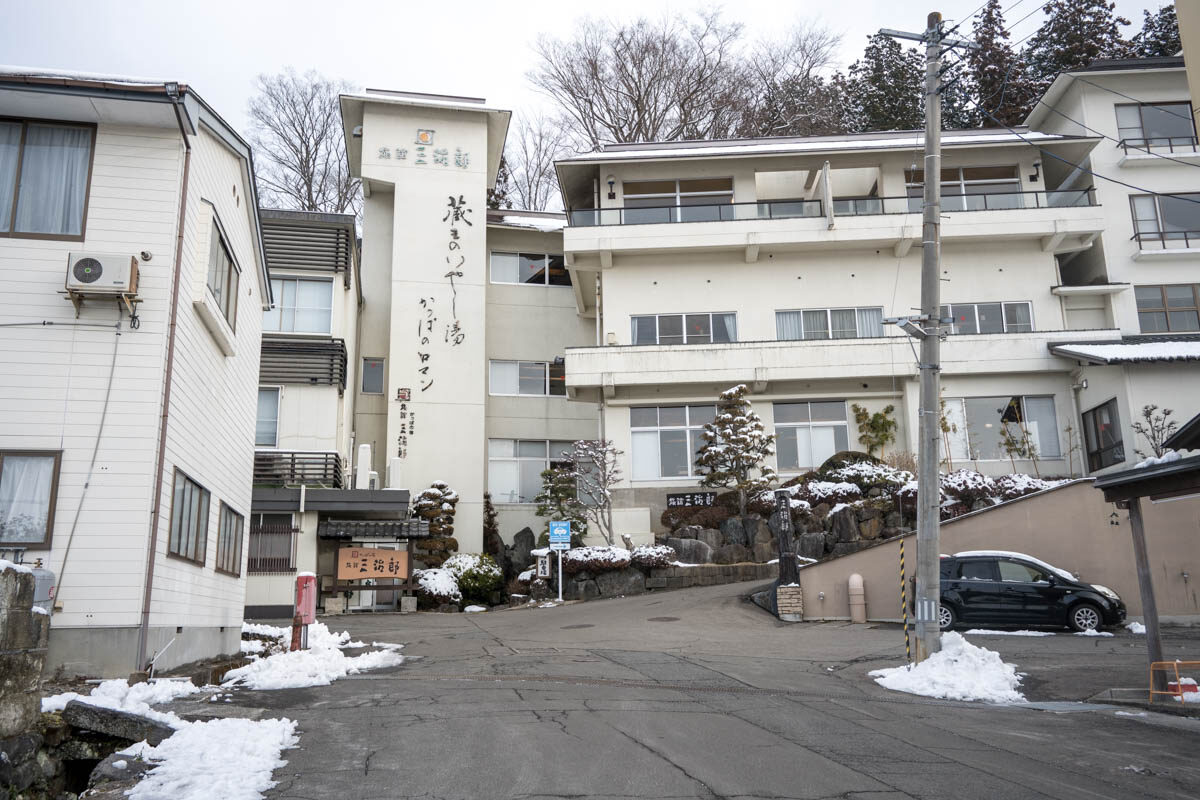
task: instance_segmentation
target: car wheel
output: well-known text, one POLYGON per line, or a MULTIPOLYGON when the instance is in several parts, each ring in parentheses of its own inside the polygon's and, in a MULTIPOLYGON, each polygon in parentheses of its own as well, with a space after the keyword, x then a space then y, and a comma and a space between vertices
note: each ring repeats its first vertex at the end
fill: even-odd
POLYGON ((1093 630, 1097 630, 1101 627, 1102 619, 1099 609, 1090 603, 1080 603, 1071 609, 1068 615, 1068 626, 1078 632, 1093 630))
POLYGON ((939 604, 938 609, 938 615, 939 629, 942 631, 948 631, 952 629, 956 622, 956 615, 952 607, 944 604, 939 604))

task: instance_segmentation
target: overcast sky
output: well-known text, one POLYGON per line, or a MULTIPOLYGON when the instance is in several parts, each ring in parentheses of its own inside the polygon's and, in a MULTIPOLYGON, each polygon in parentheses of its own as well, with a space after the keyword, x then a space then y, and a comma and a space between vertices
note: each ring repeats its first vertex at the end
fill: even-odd
MULTIPOLYGON (((376 0, 214 0, 185 4, 170 0, 2 0, 4 23, 0 27, 0 60, 14 65, 48 67, 175 80, 190 84, 240 131, 246 126, 246 106, 256 74, 277 72, 289 66, 347 80, 358 86, 486 97, 490 104, 519 111, 545 102, 531 90, 524 75, 535 65, 532 44, 540 33, 566 38, 578 20, 589 13, 618 21, 714 6, 697 0, 605 0, 593 4, 556 0, 393 0, 387 3, 376 0)), ((787 29, 807 14, 843 35, 840 67, 859 57, 867 35, 882 27, 919 31, 929 11, 938 10, 950 21, 972 13, 984 0, 841 0, 837 2, 789 2, 785 0, 734 0, 723 4, 726 16, 742 22, 753 37, 787 29)), ((1163 6, 1162 0, 1118 0, 1118 8, 1139 30, 1143 9, 1163 6)), ((1005 0, 1006 18, 1010 25, 1040 6, 1043 0, 1005 0)), ((1045 15, 1039 11, 1014 29, 1015 40, 1034 30, 1045 15)))

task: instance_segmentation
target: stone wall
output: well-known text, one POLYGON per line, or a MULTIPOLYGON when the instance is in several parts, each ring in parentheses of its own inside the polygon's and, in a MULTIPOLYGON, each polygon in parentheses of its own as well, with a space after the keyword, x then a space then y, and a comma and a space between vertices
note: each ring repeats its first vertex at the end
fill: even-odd
POLYGON ((718 585, 744 581, 771 580, 778 577, 778 563, 742 563, 740 564, 706 564, 687 567, 669 567, 652 569, 646 583, 647 589, 677 589, 699 586, 718 585))
POLYGON ((35 578, 32 572, 0 562, 0 755, 0 786, 19 793, 41 778, 43 773, 37 757, 42 740, 37 730, 40 722, 40 698, 38 682, 46 656, 50 617, 33 607, 35 578))

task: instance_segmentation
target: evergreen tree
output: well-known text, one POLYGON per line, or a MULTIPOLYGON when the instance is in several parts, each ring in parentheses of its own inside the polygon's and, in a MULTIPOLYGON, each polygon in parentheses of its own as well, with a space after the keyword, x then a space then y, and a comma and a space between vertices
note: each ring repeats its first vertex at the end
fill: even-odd
POLYGON ((412 512, 418 517, 429 521, 430 535, 436 537, 453 537, 455 511, 459 498, 459 494, 443 481, 434 481, 429 488, 421 492, 412 503, 412 512))
POLYGON ((1030 40, 1024 52, 1033 90, 1040 96, 1059 73, 1084 68, 1096 59, 1125 57, 1130 54, 1130 46, 1122 37, 1118 26, 1131 24, 1129 20, 1115 14, 1115 3, 1107 0, 1050 0, 1043 8, 1046 20, 1030 40))
POLYGON ((543 485, 542 491, 533 499, 537 505, 535 515, 544 518, 543 533, 549 535, 549 524, 551 520, 571 522, 572 534, 582 534, 587 524, 586 514, 582 503, 578 499, 577 484, 572 469, 553 467, 541 473, 543 485))
POLYGON ((895 130, 909 130, 923 128, 924 58, 915 48, 905 48, 896 40, 881 33, 871 36, 861 58, 849 67, 847 81, 847 98, 853 107, 849 115, 856 121, 858 131, 895 130))
POLYGON ((942 127, 946 130, 960 130, 978 127, 982 116, 975 102, 978 92, 974 76, 968 64, 958 61, 956 55, 945 57, 942 78, 942 127))
POLYGON ((1132 38, 1131 44, 1138 57, 1154 57, 1173 56, 1180 52, 1182 48, 1176 12, 1174 4, 1167 4, 1153 14, 1148 10, 1143 10, 1144 18, 1142 31, 1132 38))
POLYGON ((1027 83, 1025 65, 1009 44, 1010 35, 1005 26, 999 0, 989 0, 974 22, 974 40, 980 49, 968 51, 967 59, 979 104, 986 113, 981 113, 980 126, 1018 125, 1028 113, 1032 94, 1027 83))
POLYGON ((495 186, 487 191, 487 206, 491 209, 512 209, 512 203, 509 194, 512 190, 510 172, 504 155, 502 155, 498 168, 495 186))
POLYGON ((761 420, 747 399, 748 389, 743 383, 720 393, 714 421, 705 425, 701 436, 704 442, 696 457, 697 468, 705 474, 700 484, 709 487, 729 487, 738 492, 739 513, 745 516, 748 496, 767 490, 776 477, 774 470, 765 463, 766 457, 774 453, 775 436, 766 434, 761 420))

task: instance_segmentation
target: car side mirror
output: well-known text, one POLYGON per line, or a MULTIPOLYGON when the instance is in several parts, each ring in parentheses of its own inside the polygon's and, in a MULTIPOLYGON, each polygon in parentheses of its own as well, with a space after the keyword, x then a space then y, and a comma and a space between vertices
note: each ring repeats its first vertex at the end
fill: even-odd
POLYGON ((1047 576, 1047 581, 1050 586, 1053 586, 1057 585, 1058 581, 1056 576, 1052 574, 1047 576))

